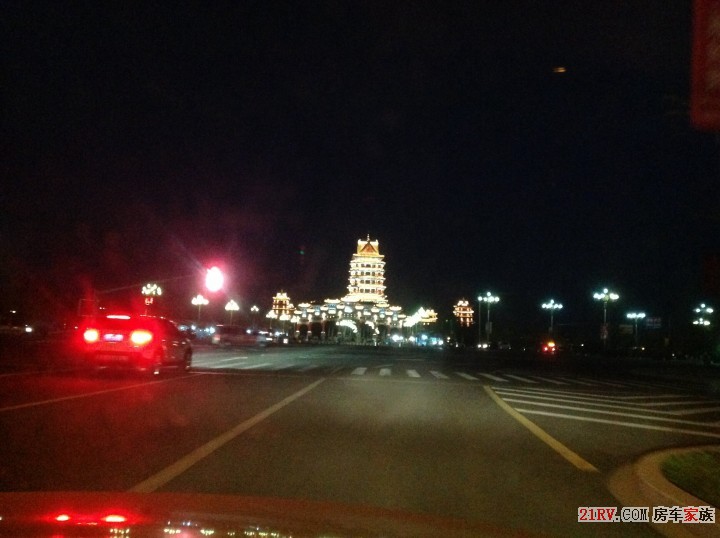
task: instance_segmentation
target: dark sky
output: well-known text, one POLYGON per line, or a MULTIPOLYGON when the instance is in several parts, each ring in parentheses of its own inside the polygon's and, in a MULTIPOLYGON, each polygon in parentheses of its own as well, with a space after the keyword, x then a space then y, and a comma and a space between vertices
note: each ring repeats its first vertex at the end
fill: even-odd
MULTIPOLYGON (((410 309, 423 305, 447 312, 457 300, 489 289, 503 296, 504 316, 538 316, 538 303, 555 296, 576 316, 596 315, 591 292, 606 284, 621 293, 624 308, 641 308, 660 316, 709 296, 703 261, 720 251, 718 167, 720 152, 715 135, 695 132, 689 124, 690 1, 619 1, 284 2, 123 2, 4 2, 1 11, 0 283, 2 307, 72 304, 84 288, 106 289, 188 274, 214 260, 230 272, 233 293, 269 308, 271 295, 284 288, 296 302, 341 296, 346 291, 348 263, 358 239, 370 233, 386 256, 389 299, 410 309)), ((189 284, 176 292, 191 296, 197 291, 189 284)))

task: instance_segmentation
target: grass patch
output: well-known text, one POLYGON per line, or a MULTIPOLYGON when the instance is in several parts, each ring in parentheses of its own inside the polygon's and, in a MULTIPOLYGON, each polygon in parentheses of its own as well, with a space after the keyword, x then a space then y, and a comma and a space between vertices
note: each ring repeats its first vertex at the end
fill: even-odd
POLYGON ((706 450, 670 456, 661 464, 661 469, 666 478, 680 488, 699 498, 715 507, 720 507, 720 450, 706 450))

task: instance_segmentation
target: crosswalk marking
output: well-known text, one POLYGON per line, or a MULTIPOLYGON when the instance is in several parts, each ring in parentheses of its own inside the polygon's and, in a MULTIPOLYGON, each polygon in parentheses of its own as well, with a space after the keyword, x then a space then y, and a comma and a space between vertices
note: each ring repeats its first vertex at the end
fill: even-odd
POLYGON ((596 385, 598 384, 585 381, 581 381, 574 378, 560 377, 557 379, 564 381, 566 381, 570 383, 573 383, 586 386, 598 386, 596 385))
MULTIPOLYGON (((592 382, 597 384, 604 385, 619 387, 623 387, 625 385, 621 384, 612 382, 597 380, 591 380, 592 382)), ((591 381, 584 378, 580 378, 580 380, 591 381)))
POLYGON ((507 380, 503 378, 491 374, 479 372, 478 375, 485 377, 494 381, 503 382, 507 382, 507 380))
MULTIPOLYGON (((390 363, 359 367, 303 362, 266 362, 255 364, 248 364, 248 355, 232 355, 221 357, 201 356, 192 363, 197 369, 220 370, 286 372, 309 374, 323 372, 327 375, 378 376, 385 378, 401 376, 418 380, 430 378, 434 380, 449 380, 457 376, 468 381, 479 381, 500 387, 509 387, 541 390, 566 389, 566 394, 576 398, 586 395, 595 400, 619 399, 638 400, 653 398, 653 407, 696 405, 698 401, 688 401, 688 394, 667 393, 673 388, 653 383, 643 383, 639 381, 619 379, 598 379, 583 377, 577 378, 567 372, 551 375, 547 372, 543 375, 537 375, 532 371, 516 373, 507 373, 502 371, 480 372, 470 370, 470 364, 465 371, 457 371, 445 373, 439 370, 427 370, 423 368, 403 369, 394 363, 390 363), (620 395, 629 389, 641 392, 645 389, 649 392, 664 390, 662 395, 631 395, 620 395), (658 398, 677 399, 677 403, 659 402, 658 398), (585 393, 574 391, 585 388, 585 393)), ((720 400, 705 401, 707 412, 717 412, 720 400)), ((686 411, 690 414, 696 411, 686 411)))
POLYGON ((505 374, 507 378, 508 377, 522 382, 533 384, 537 384, 539 382, 529 379, 519 376, 511 374, 505 374))
POLYGON ((552 384, 561 385, 566 385, 569 383, 561 381, 560 381, 553 379, 537 376, 535 376, 536 379, 540 379, 540 380, 548 382, 552 384))
POLYGON ((271 366, 271 363, 261 363, 263 364, 251 365, 244 366, 240 369, 244 370, 257 369, 264 368, 268 366, 271 366))

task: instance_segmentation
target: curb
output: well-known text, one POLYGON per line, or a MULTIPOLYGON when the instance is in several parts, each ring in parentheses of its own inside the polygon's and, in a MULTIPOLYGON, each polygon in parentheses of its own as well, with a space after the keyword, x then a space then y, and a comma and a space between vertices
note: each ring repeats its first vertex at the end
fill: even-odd
MULTIPOLYGON (((657 506, 708 506, 709 503, 694 496, 667 480, 661 470, 662 462, 669 456, 704 450, 718 450, 720 445, 705 445, 682 448, 668 449, 645 455, 633 464, 623 466, 610 477, 608 486, 612 494, 626 506, 646 506, 651 508, 657 506)), ((663 536, 674 538, 712 537, 720 536, 720 524, 717 519, 720 511, 716 509, 716 524, 649 523, 650 527, 663 536)))

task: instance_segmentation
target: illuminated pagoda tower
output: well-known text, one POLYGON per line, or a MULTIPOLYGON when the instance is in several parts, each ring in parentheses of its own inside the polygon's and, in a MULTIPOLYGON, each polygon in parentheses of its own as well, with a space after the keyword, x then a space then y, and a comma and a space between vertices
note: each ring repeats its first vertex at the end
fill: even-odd
POLYGON ((348 293, 342 300, 345 302, 358 303, 356 302, 377 304, 388 302, 385 295, 384 256, 379 253, 379 244, 377 240, 372 241, 368 235, 367 240, 358 239, 356 252, 352 257, 350 263, 348 293))
POLYGON ((470 327, 473 323, 473 318, 474 312, 470 305, 468 300, 462 299, 454 306, 453 312, 458 322, 460 327, 470 327))

